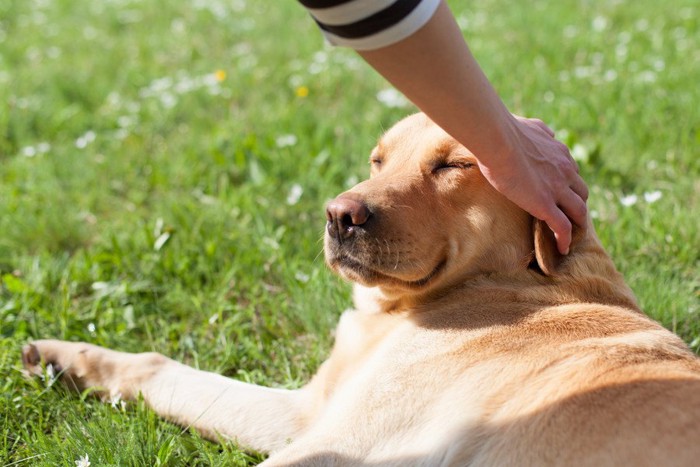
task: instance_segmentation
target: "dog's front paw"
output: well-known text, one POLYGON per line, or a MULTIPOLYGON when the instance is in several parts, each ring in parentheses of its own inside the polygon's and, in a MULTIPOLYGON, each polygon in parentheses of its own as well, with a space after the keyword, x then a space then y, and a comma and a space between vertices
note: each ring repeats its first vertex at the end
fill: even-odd
POLYGON ((113 381, 114 364, 109 357, 111 351, 91 344, 70 342, 55 340, 39 340, 26 345, 22 348, 22 361, 27 374, 41 376, 47 373, 58 378, 70 388, 79 391, 93 387, 100 396, 112 396, 119 392, 113 381))

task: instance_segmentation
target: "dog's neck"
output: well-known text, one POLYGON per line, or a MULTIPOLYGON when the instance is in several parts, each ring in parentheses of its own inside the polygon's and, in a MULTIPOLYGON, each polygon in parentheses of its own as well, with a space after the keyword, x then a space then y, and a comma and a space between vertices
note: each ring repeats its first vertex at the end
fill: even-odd
MULTIPOLYGON (((425 306, 438 301, 447 294, 460 293, 467 289, 511 290, 519 300, 537 302, 544 306, 583 302, 586 297, 597 297, 598 303, 638 310, 635 297, 601 245, 591 226, 572 249, 571 253, 563 259, 556 274, 550 277, 528 267, 528 255, 516 248, 509 256, 514 260, 501 262, 501 266, 508 266, 497 271, 477 269, 461 275, 456 274, 438 286, 424 291, 410 291, 386 288, 381 286, 369 287, 355 283, 353 296, 355 308, 364 312, 375 313, 398 313, 425 310, 425 306)), ((474 294, 468 294, 460 300, 466 300, 474 294)))
POLYGON ((460 284, 419 292, 411 292, 385 288, 380 286, 370 287, 355 283, 353 290, 353 301, 356 310, 368 313, 385 313, 394 314, 405 313, 418 310, 448 293, 460 284))
POLYGON ((356 310, 368 313, 387 313, 392 314, 405 312, 414 309, 430 300, 425 294, 420 294, 394 291, 385 289, 379 286, 373 287, 369 287, 355 283, 353 290, 353 301, 356 310))

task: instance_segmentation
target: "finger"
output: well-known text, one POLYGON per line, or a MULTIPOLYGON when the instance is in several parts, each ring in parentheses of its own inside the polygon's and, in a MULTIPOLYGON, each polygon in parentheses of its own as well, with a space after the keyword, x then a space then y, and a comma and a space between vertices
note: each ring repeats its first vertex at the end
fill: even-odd
POLYGON ((585 226, 587 222, 587 207, 585 201, 576 193, 572 189, 565 198, 561 200, 558 204, 566 216, 577 225, 581 227, 585 226))
POLYGON ((571 242, 572 231, 572 225, 567 216, 561 210, 557 209, 547 218, 543 219, 547 224, 554 234, 557 244, 558 251, 563 255, 568 255, 571 242))
POLYGON ((577 194, 584 203, 588 200, 589 192, 588 188, 584 180, 580 176, 576 176, 572 182, 570 186, 572 191, 577 194))

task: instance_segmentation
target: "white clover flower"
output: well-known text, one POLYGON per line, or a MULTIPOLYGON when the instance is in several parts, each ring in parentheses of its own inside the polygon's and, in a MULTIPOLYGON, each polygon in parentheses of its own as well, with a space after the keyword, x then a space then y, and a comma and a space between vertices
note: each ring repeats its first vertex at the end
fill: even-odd
POLYGON ((76 467, 89 467, 91 464, 89 460, 88 454, 87 453, 82 457, 80 458, 75 461, 76 467))
POLYGON ((82 149, 86 147, 91 143, 95 141, 96 137, 96 132, 90 130, 75 140, 75 145, 77 148, 82 149))
POLYGON ((34 157, 37 153, 37 151, 35 147, 31 146, 27 146, 23 148, 22 149, 22 155, 26 157, 34 157))
POLYGON ((125 410, 126 406, 126 402, 122 399, 122 397, 121 393, 117 393, 111 397, 109 402, 112 408, 116 410, 121 410, 121 411, 125 410))
POLYGON ((47 375, 50 380, 55 380, 57 374, 53 364, 49 362, 46 366, 46 377, 47 375))
POLYGON ((160 95, 160 99, 161 103, 165 108, 169 109, 174 107, 177 103, 177 99, 174 94, 173 94, 169 92, 165 92, 160 95))
POLYGON ((618 39, 622 44, 628 43, 631 41, 632 35, 629 31, 623 31, 618 34, 618 39))
POLYGON ((568 38, 569 39, 574 38, 578 33, 578 29, 576 26, 572 25, 567 25, 563 30, 564 37, 568 38))
POLYGON ((665 62, 664 60, 659 58, 653 61, 652 65, 655 71, 663 71, 665 68, 665 62))
POLYGON ((299 281, 303 283, 307 283, 308 282, 310 278, 309 275, 304 273, 300 271, 297 271, 295 274, 295 278, 299 281))
POLYGON ((176 18, 171 22, 170 29, 173 33, 177 34, 181 34, 185 32, 187 28, 187 24, 184 20, 180 18, 176 18))
POLYGON ((576 143, 571 150, 571 154, 573 158, 577 161, 586 161, 589 156, 589 152, 587 148, 581 144, 576 143))
POLYGON ((109 286, 108 282, 98 281, 97 282, 93 282, 91 285, 92 290, 95 291, 101 291, 107 289, 109 286))
POLYGON ((204 86, 211 87, 218 86, 221 81, 225 78, 225 72, 220 71, 218 72, 212 73, 205 75, 201 78, 201 81, 204 86))
POLYGON ((200 86, 200 83, 197 82, 197 80, 187 77, 183 78, 174 85, 174 91, 178 94, 182 94, 190 92, 200 86))
POLYGON ((303 188, 298 184, 293 184, 288 194, 286 201, 288 205, 293 205, 297 204, 303 193, 303 188))
POLYGON ((397 90, 393 88, 389 88, 381 91, 377 93, 376 97, 378 101, 388 107, 393 108, 407 107, 409 105, 409 101, 397 90))
POLYGON ((463 31, 467 30, 470 26, 470 22, 469 18, 465 15, 460 15, 456 17, 456 20, 460 29, 463 31))
POLYGON ((628 53, 628 47, 625 42, 624 43, 618 44, 615 48, 615 54, 618 59, 619 60, 623 60, 627 57, 628 53))
POLYGON ((647 19, 643 18, 639 20, 638 20, 635 25, 638 31, 646 31, 649 27, 649 22, 647 19))
POLYGON ((124 128, 120 128, 114 132, 114 137, 118 140, 122 140, 126 139, 129 135, 129 131, 128 130, 124 128))
POLYGON ((631 194, 633 195, 624 196, 620 199, 620 203, 624 206, 626 207, 630 207, 636 204, 638 200, 638 199, 637 195, 631 194))
POLYGON ((594 73, 594 71, 592 67, 588 66, 579 66, 574 69, 574 75, 578 78, 582 78, 580 79, 591 77, 594 73))
POLYGON ((644 71, 643 71, 637 75, 637 81, 644 83, 653 83, 656 81, 657 77, 656 73, 654 71, 650 70, 646 70, 644 71))
POLYGON ((156 251, 160 251, 166 243, 167 243, 171 236, 170 232, 166 231, 159 235, 154 242, 153 249, 156 251))
POLYGON ((604 74, 604 80, 608 82, 609 82, 613 81, 617 79, 618 75, 617 71, 616 71, 612 69, 608 69, 604 74))
POLYGON ((661 199, 662 195, 661 191, 657 190, 650 192, 645 192, 643 196, 646 202, 651 204, 661 199))
POLYGON ((298 141, 296 135, 292 134, 285 134, 277 137, 276 140, 276 144, 278 148, 290 147, 296 145, 298 141))
POLYGON ((163 77, 152 81, 148 88, 151 92, 156 93, 162 92, 170 89, 173 85, 173 79, 170 77, 163 77))
POLYGON ((607 18, 606 18, 602 16, 598 16, 593 19, 592 24, 592 29, 597 32, 601 32, 607 28, 608 22, 607 18))

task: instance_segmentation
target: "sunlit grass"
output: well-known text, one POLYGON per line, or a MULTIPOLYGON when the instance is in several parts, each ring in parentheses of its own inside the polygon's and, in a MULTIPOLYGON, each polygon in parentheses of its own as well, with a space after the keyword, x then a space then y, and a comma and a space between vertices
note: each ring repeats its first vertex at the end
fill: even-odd
MULTIPOLYGON (((203 1, 0 1, 0 188, 0 358, 1 464, 68 466, 87 460, 93 465, 243 465, 260 461, 227 443, 221 447, 159 420, 141 404, 114 407, 21 377, 19 350, 29 339, 49 337, 86 341, 130 351, 156 350, 195 366, 258 383, 288 387, 300 386, 315 370, 331 344, 330 332, 339 313, 350 305, 347 287, 326 271, 321 253, 324 202, 365 176, 367 155, 378 134, 413 109, 350 51, 327 49, 307 14, 295 2, 203 1)), ((591 188, 590 208, 601 238, 648 313, 679 334, 697 351, 700 347, 699 293, 700 131, 700 48, 700 9, 695 1, 653 2, 572 1, 488 2, 451 2, 474 53, 512 111, 544 119, 572 149, 591 188)))

